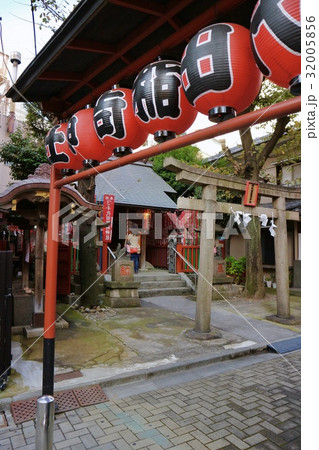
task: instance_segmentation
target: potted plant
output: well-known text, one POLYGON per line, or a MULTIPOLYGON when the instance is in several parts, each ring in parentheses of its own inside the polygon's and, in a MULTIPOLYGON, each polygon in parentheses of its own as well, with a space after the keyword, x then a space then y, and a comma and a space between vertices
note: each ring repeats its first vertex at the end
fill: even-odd
POLYGON ((269 288, 271 288, 272 284, 271 278, 267 276, 268 277, 265 277, 266 286, 269 288))

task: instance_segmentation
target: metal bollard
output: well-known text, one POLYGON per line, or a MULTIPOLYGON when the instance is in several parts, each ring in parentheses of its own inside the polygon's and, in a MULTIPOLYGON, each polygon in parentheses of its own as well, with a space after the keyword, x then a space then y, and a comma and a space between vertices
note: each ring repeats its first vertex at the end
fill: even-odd
POLYGON ((53 433, 54 411, 54 397, 49 395, 45 395, 37 399, 36 424, 36 450, 52 450, 53 446, 53 433))

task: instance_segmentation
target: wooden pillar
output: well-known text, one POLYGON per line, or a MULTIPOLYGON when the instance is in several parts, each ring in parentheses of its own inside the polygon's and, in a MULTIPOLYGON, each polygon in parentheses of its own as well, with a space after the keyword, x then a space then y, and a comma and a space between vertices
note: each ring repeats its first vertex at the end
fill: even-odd
POLYGON ((107 273, 108 263, 108 244, 104 242, 103 241, 102 252, 102 267, 101 271, 104 275, 105 274, 107 273))
POLYGON ((300 259, 299 258, 299 248, 298 231, 298 222, 296 221, 293 222, 294 226, 294 232, 293 230, 294 236, 294 243, 293 247, 294 253, 293 259, 296 260, 300 259))
POLYGON ((140 266, 141 270, 146 270, 146 236, 147 235, 143 234, 141 236, 141 243, 140 248, 141 246, 140 262, 140 266))
POLYGON ((288 252, 287 227, 286 212, 285 197, 274 198, 273 207, 278 210, 278 218, 276 222, 275 251, 276 279, 277 303, 277 316, 282 319, 289 319, 290 317, 289 279, 288 252))
POLYGON ((44 225, 42 221, 37 225, 36 231, 35 246, 35 280, 34 301, 34 305, 33 326, 36 327, 43 326, 43 322, 44 318, 43 313, 43 299, 44 263, 44 225))
POLYGON ((29 271, 30 249, 30 230, 25 228, 24 233, 23 245, 22 266, 22 289, 29 289, 29 271))
POLYGON ((212 291, 214 257, 215 228, 216 196, 216 187, 208 185, 203 188, 202 198, 204 201, 204 211, 202 214, 201 225, 200 248, 199 273, 198 278, 197 298, 196 302, 195 333, 201 333, 205 334, 211 332, 211 311, 212 291))

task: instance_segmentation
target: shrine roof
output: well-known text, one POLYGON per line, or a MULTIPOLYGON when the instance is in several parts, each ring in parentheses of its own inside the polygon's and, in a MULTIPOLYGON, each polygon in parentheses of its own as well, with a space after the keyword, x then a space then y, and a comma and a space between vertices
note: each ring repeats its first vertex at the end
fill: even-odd
POLYGON ((164 210, 173 210, 177 209, 177 205, 167 194, 177 192, 171 187, 158 175, 154 171, 151 164, 140 162, 120 167, 96 176, 96 188, 95 192, 97 201, 103 201, 103 194, 113 194, 115 197, 115 203, 119 205, 123 205, 147 208, 152 208, 164 210))
MULTIPOLYGON (((44 163, 37 168, 34 174, 25 179, 17 181, 13 183, 0 193, 0 207, 6 210, 11 208, 11 203, 13 199, 21 199, 28 196, 29 198, 31 191, 34 199, 40 198, 48 200, 50 184, 50 164, 44 163)), ((101 208, 97 205, 89 202, 71 185, 67 185, 62 188, 61 194, 63 198, 69 202, 74 202, 79 205, 91 209, 99 210, 101 208)))

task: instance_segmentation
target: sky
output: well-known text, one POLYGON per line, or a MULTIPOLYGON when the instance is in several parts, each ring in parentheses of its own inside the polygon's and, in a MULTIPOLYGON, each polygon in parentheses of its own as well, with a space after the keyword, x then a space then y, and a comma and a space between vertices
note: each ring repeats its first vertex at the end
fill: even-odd
MULTIPOLYGON (((32 16, 29 0, 1 0, 0 10, 0 14, 2 26, 2 35, 4 50, 5 53, 9 55, 13 51, 17 51, 21 53, 22 59, 21 65, 19 67, 19 75, 25 69, 35 56, 32 16)), ((52 33, 49 29, 43 28, 41 31, 37 25, 36 30, 37 50, 39 51, 52 35, 52 33)))

